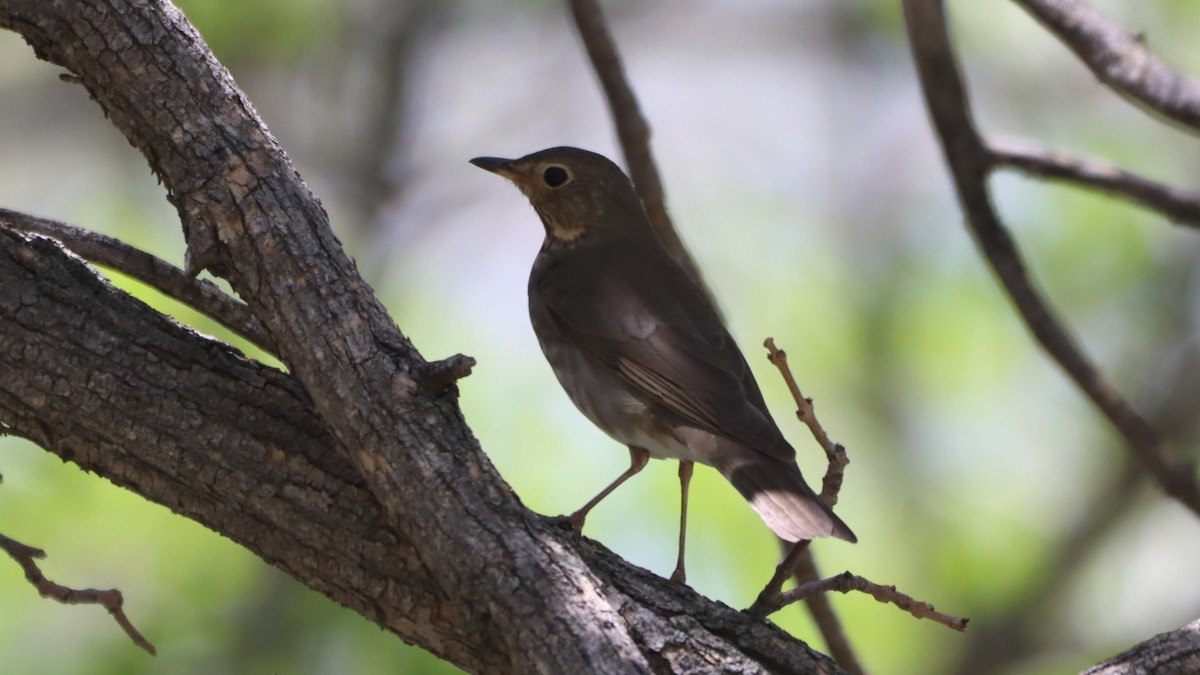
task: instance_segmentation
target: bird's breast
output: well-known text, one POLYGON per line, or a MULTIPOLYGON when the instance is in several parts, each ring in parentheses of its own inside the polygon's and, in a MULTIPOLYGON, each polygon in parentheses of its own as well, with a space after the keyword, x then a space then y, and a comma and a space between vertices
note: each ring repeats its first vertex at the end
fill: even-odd
POLYGON ((624 444, 644 448, 654 457, 699 461, 688 447, 675 437, 674 429, 646 397, 623 379, 610 367, 563 336, 554 326, 553 320, 544 315, 544 309, 531 298, 531 319, 542 350, 560 384, 576 407, 594 424, 611 437, 624 444))

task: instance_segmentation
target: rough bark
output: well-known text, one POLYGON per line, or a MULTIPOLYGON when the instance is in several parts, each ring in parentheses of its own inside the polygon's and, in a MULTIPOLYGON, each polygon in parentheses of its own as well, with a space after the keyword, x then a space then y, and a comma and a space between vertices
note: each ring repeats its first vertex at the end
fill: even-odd
POLYGON ((101 281, 88 267, 45 239, 0 230, 0 421, 5 429, 233 538, 298 579, 400 636, 474 672, 690 672, 719 669, 735 672, 824 672, 837 670, 826 658, 771 626, 629 565, 602 548, 528 511, 495 472, 462 419, 453 387, 429 386, 427 362, 397 329, 332 234, 326 215, 232 80, 177 9, 159 1, 0 1, 0 26, 21 33, 37 55, 70 71, 129 142, 143 153, 177 208, 188 244, 188 268, 224 276, 271 333, 290 374, 279 373, 182 327, 101 281))
POLYGON ((1200 619, 1178 629, 1157 635, 1108 660, 1086 671, 1084 675, 1141 675, 1153 673, 1193 673, 1200 672, 1200 619))

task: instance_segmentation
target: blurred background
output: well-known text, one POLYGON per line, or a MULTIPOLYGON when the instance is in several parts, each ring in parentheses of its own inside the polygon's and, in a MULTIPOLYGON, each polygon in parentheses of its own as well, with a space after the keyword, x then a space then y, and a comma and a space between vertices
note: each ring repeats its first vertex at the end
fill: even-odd
MULTIPOLYGON (((924 112, 895 0, 728 0, 603 3, 646 115, 675 220, 716 294, 811 482, 823 473, 823 453, 793 416, 786 389, 758 346, 770 335, 778 341, 827 430, 852 457, 838 509, 862 543, 820 542, 814 548, 824 574, 850 570, 972 620, 964 635, 855 594, 833 598, 866 667, 880 673, 1055 673, 1075 671, 1200 615, 1200 523, 1135 472, 1115 434, 1034 345, 972 246, 924 112)), ((525 281, 542 236, 535 213, 512 187, 466 162, 477 155, 517 156, 552 145, 577 145, 619 158, 606 109, 564 7, 555 1, 187 0, 179 4, 233 74, 331 215, 337 233, 404 331, 430 360, 461 352, 479 359, 473 375, 461 383, 461 405, 489 457, 529 507, 545 515, 571 512, 627 466, 628 454, 574 411, 538 350, 525 310, 525 281)), ((154 659, 136 649, 99 607, 68 607, 38 598, 15 564, 0 559, 0 649, 6 673, 457 673, 301 585, 219 536, 17 439, 0 439, 0 532, 48 551, 44 573, 67 586, 122 589, 130 618, 161 650, 154 659)), ((1182 450, 1195 456, 1200 383, 1200 233, 1109 198, 1005 175, 993 180, 996 199, 1039 282, 1104 372, 1182 450)), ((106 121, 81 87, 65 83, 15 35, 0 32, 0 205, 102 231, 182 266, 183 244, 176 215, 143 160, 106 121)), ((1200 163, 1195 138, 1170 130, 1104 89, 1067 51, 1014 4, 951 1, 953 27, 982 130, 1118 162, 1129 169, 1195 189, 1200 163)), ((736 607, 746 607, 773 570, 777 543, 741 498, 713 470, 699 469, 693 487, 688 568, 695 589, 736 607)), ((584 533, 665 577, 673 567, 678 499, 675 464, 657 462, 594 510, 584 533)), ((1135 31, 1180 72, 1200 74, 1200 4, 1183 0, 1125 3, 1094 3, 1135 31)), ((114 282, 202 331, 231 339, 222 328, 119 276, 114 282)), ((823 650, 803 609, 790 608, 773 619, 823 650)))

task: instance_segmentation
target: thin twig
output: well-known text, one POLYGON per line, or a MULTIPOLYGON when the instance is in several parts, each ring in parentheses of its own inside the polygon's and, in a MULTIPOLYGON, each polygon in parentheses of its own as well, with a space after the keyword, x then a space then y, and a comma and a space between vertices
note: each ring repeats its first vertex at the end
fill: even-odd
MULTIPOLYGON (((804 599, 804 605, 820 632, 829 653, 844 670, 853 675, 864 675, 866 671, 853 646, 838 615, 833 608, 832 600, 828 594, 818 593, 804 599)), ((819 579, 820 575, 811 549, 806 549, 802 555, 796 560, 792 574, 798 585, 819 579)))
POLYGON ((716 302, 699 269, 676 230, 667 209, 663 187, 650 144, 650 128, 641 110, 635 94, 625 74, 621 58, 597 0, 568 0, 574 21, 608 104, 631 178, 653 228, 668 252, 717 307, 716 302))
POLYGON ((808 549, 811 540, 801 540, 791 545, 783 558, 778 564, 772 577, 759 594, 755 601, 746 611, 759 616, 767 616, 772 610, 768 611, 770 607, 774 606, 775 600, 781 593, 783 585, 793 574, 798 560, 808 549))
POLYGON ((814 595, 836 591, 843 593, 857 591, 868 594, 880 602, 892 604, 918 618, 931 620, 961 632, 967 627, 969 620, 949 615, 939 612, 929 603, 917 600, 896 590, 895 586, 882 586, 847 571, 838 575, 824 579, 803 584, 778 596, 776 600, 778 607, 773 607, 773 611, 798 601, 804 600, 814 595))
POLYGON ((47 557, 44 551, 27 545, 0 534, 0 549, 9 554, 23 570, 26 578, 37 590, 42 597, 48 597, 64 604, 97 604, 105 608, 136 645, 142 648, 152 655, 156 654, 156 649, 132 624, 123 611, 123 597, 119 590, 74 589, 52 582, 43 575, 35 561, 47 557))
MULTIPOLYGON (((767 338, 764 345, 768 352, 768 360, 779 370, 795 401, 797 417, 808 426, 811 432, 826 453, 828 464, 822 484, 821 500, 831 507, 836 505, 843 480, 845 467, 850 462, 843 446, 833 442, 818 421, 811 400, 803 395, 788 365, 786 353, 776 347, 773 338, 767 338)), ((817 594, 807 599, 805 605, 825 642, 830 654, 847 672, 857 674, 865 671, 827 595, 817 594)), ((750 610, 761 612, 780 595, 783 583, 789 577, 794 577, 798 584, 818 579, 820 575, 815 559, 806 541, 789 546, 788 542, 782 542, 787 555, 777 568, 775 575, 758 597, 750 610)))
POLYGON ((95 264, 115 270, 139 281, 197 310, 250 341, 268 353, 276 354, 274 340, 246 305, 223 292, 211 281, 195 279, 169 263, 113 238, 65 223, 10 210, 0 208, 0 224, 17 231, 44 235, 59 241, 66 249, 95 264))
POLYGON ((1194 130, 1200 130, 1200 81, 1177 74, 1146 48, 1144 37, 1117 24, 1083 0, 1015 0, 1074 52, 1099 80, 1114 90, 1137 101, 1168 119, 1178 122, 1194 130))
POLYGON ((829 463, 822 482, 821 500, 831 508, 837 504, 839 493, 843 482, 845 467, 850 463, 844 446, 831 440, 816 417, 811 399, 803 395, 788 365, 786 352, 777 348, 773 338, 766 338, 764 345, 768 352, 768 360, 779 369, 795 401, 797 408, 796 414, 799 420, 807 425, 814 437, 825 451, 829 463))
POLYGON ((1098 371, 1076 343, 1027 274, 1018 247, 993 208, 986 181, 993 162, 975 126, 962 80, 949 40, 942 3, 938 0, 903 0, 906 24, 917 70, 933 125, 940 139, 967 224, 980 249, 1034 337, 1124 438, 1129 449, 1165 492, 1200 517, 1200 488, 1193 464, 1180 459, 1151 426, 1098 371))
POLYGON ((1017 142, 988 140, 987 149, 995 165, 1014 168, 1028 175, 1061 180, 1077 184, 1097 191, 1121 196, 1163 214, 1178 224, 1200 228, 1200 193, 1160 183, 1125 170, 1113 164, 1080 158, 1017 142))

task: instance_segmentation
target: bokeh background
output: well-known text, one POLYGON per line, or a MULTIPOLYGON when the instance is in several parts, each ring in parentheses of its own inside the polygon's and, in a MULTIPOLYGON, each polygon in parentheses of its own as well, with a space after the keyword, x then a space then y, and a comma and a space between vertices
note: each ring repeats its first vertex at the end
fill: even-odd
MULTIPOLYGON (((862 543, 821 542, 814 547, 825 574, 851 570, 972 619, 966 635, 912 617, 860 594, 833 599, 867 667, 879 673, 1053 673, 1074 671, 1200 615, 1199 523, 1139 477, 1113 433, 1031 341, 980 260, 965 230, 923 109, 895 0, 613 1, 604 4, 648 119, 673 213, 812 481, 822 475, 822 453, 791 415, 787 392, 758 346, 774 335, 827 429, 852 456, 839 509, 862 543)), ((575 412, 544 363, 527 322, 524 284, 542 234, 536 216, 516 190, 465 161, 476 155, 515 156, 556 144, 579 145, 619 158, 605 107, 563 6, 555 1, 189 0, 180 5, 229 68, 328 210, 339 236, 405 331, 428 358, 470 353, 479 366, 461 385, 462 405, 487 454, 529 507, 546 515, 572 511, 626 466, 627 454, 575 412)), ((0 659, 5 673, 457 673, 297 583, 218 535, 16 439, 0 439, 0 532, 49 551, 43 571, 62 584, 123 589, 130 617, 161 650, 154 660, 135 648, 99 607, 64 607, 38 598, 15 565, 0 560, 0 659)), ((998 202, 1040 283, 1103 370, 1184 452, 1195 453, 1200 395, 1200 233, 1106 197, 1004 175, 992 181, 998 202)), ((97 106, 9 32, 0 35, 0 205, 100 230, 181 265, 184 248, 176 217, 143 160, 104 119, 97 106)), ((1120 162, 1127 168, 1195 189, 1200 168, 1195 138, 1169 129, 1106 90, 1015 4, 951 1, 953 26, 982 129, 1120 162)), ((771 571, 778 551, 765 526, 717 474, 702 468, 694 480, 688 580, 700 592, 738 607, 748 605, 771 571)), ((665 575, 672 569, 678 498, 674 465, 657 462, 594 511, 585 531, 635 563, 665 575)), ((1135 30, 1180 71, 1200 74, 1200 4, 1188 0, 1110 1, 1094 3, 1135 30)), ((202 331, 231 339, 220 327, 132 282, 113 281, 202 331)), ((803 610, 791 608, 774 617, 787 629, 822 648, 803 610)))

